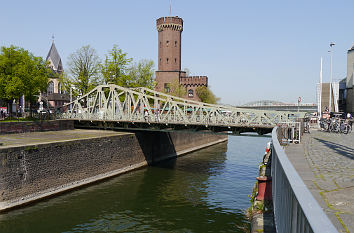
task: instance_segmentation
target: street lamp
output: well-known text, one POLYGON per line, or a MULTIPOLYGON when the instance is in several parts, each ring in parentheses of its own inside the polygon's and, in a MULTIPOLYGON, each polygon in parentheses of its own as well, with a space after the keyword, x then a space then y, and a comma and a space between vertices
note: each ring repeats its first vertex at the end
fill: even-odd
POLYGON ((333 79, 332 74, 333 73, 332 70, 332 48, 335 44, 334 42, 330 42, 330 50, 328 51, 330 54, 330 83, 329 98, 329 112, 332 112, 332 83, 333 79))
POLYGON ((71 84, 70 87, 70 110, 72 110, 72 104, 71 104, 73 100, 73 90, 75 87, 75 86, 71 84))

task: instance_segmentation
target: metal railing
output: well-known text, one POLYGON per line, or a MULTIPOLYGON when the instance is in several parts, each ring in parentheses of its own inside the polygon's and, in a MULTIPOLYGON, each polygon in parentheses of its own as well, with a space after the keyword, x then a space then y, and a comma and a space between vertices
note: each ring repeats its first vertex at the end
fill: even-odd
POLYGON ((311 232, 326 233, 331 233, 338 232, 316 200, 314 198, 289 160, 283 149, 280 145, 277 133, 278 127, 275 127, 272 132, 272 166, 271 170, 272 174, 272 190, 273 196, 274 218, 277 232, 284 233, 300 232, 303 233, 311 232))
POLYGON ((278 124, 278 130, 277 132, 280 144, 282 145, 290 143, 300 143, 302 134, 303 124, 301 121, 298 121, 294 122, 283 122, 278 124))
POLYGON ((64 119, 71 119, 96 121, 135 122, 153 122, 159 124, 203 125, 207 126, 228 127, 272 128, 278 123, 286 121, 294 121, 297 117, 302 117, 303 113, 299 113, 280 111, 267 111, 237 108, 223 105, 208 104, 176 97, 145 88, 141 88, 131 89, 118 86, 113 84, 107 85, 100 85, 88 93, 72 102, 64 105, 60 117, 64 119))

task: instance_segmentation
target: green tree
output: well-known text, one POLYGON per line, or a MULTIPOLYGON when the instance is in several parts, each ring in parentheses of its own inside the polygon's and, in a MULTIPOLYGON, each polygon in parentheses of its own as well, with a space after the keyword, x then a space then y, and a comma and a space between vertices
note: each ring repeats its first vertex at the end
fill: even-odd
POLYGON ((35 105, 38 99, 38 96, 40 92, 44 92, 47 88, 48 84, 48 79, 50 72, 51 72, 47 66, 45 61, 40 57, 35 57, 32 55, 29 60, 29 62, 27 65, 27 75, 24 76, 24 81, 25 85, 24 94, 27 101, 29 101, 30 105, 30 113, 32 117, 32 109, 33 105, 35 105))
POLYGON ((68 75, 65 71, 60 74, 59 75, 59 81, 62 85, 62 91, 66 93, 68 95, 70 95, 71 92, 73 98, 75 98, 80 94, 78 89, 76 89, 76 88, 73 81, 68 75))
POLYGON ((0 56, 0 98, 4 100, 10 106, 13 99, 19 100, 23 94, 30 105, 31 109, 33 105, 37 100, 40 91, 45 91, 47 86, 49 71, 43 59, 39 57, 36 57, 28 51, 18 47, 12 46, 8 47, 1 47, 0 56))
POLYGON ((155 85, 154 78, 154 69, 153 71, 154 62, 151 60, 142 60, 137 63, 132 65, 129 69, 127 84, 128 87, 144 87, 152 89, 154 89, 155 85))
POLYGON ((186 97, 187 93, 187 92, 186 88, 182 85, 179 84, 178 80, 176 80, 172 82, 170 86, 171 86, 170 89, 171 89, 169 94, 170 94, 177 97, 184 98, 186 97))
POLYGON ((116 45, 113 46, 113 47, 106 56, 104 63, 100 66, 101 73, 103 77, 103 82, 106 84, 111 83, 116 84, 120 86, 128 87, 130 82, 129 76, 127 75, 128 71, 128 67, 133 59, 127 57, 127 53, 125 53, 116 45))
POLYGON ((81 95, 84 95, 99 84, 100 74, 100 60, 97 54, 96 50, 89 45, 82 47, 75 52, 70 55, 68 64, 70 73, 72 77, 71 81, 72 83, 81 95))
POLYGON ((201 102, 213 104, 216 104, 219 100, 220 99, 216 97, 208 87, 204 86, 199 86, 201 87, 197 87, 196 92, 197 96, 200 98, 201 102))

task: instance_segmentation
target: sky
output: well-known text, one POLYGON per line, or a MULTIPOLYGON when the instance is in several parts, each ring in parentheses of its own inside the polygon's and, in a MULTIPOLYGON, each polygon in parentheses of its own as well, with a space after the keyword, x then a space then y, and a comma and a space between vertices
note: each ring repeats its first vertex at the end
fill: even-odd
MULTIPOLYGON (((294 1, 284 0, 275 1, 253 0, 246 1, 234 0, 172 0, 172 16, 178 16, 184 19, 184 27, 182 35, 182 70, 187 67, 192 75, 206 75, 209 79, 209 85, 216 96, 221 98, 220 103, 238 105, 257 100, 275 100, 294 104, 300 96, 305 103, 316 103, 316 84, 319 80, 320 66, 320 58, 323 57, 323 82, 330 82, 330 68, 329 43, 333 41, 337 45, 333 46, 333 80, 345 79, 347 51, 354 43, 354 0, 329 1, 325 0, 298 0, 294 1)), ((87 45, 95 48, 101 58, 116 44, 136 62, 142 59, 152 59, 157 70, 157 53, 158 47, 156 25, 156 19, 163 16, 169 16, 170 0, 102 0, 98 1, 82 0, 38 1, 0 0, 0 47, 13 45, 25 48, 37 56, 46 57, 51 45, 53 33, 57 49, 62 59, 65 71, 69 55, 81 47, 87 45)))

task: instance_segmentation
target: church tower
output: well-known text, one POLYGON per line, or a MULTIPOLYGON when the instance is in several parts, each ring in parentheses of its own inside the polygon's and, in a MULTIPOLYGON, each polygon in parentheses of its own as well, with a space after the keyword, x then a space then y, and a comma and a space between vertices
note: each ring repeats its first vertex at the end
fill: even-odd
POLYGON ((183 30, 183 22, 182 18, 177 17, 162 17, 156 20, 156 24, 158 33, 158 71, 156 71, 156 80, 157 84, 156 89, 157 91, 170 92, 170 87, 171 83, 175 82, 179 82, 181 75, 185 77, 185 72, 181 71, 181 34, 183 30))
POLYGON ((43 100, 47 102, 47 108, 54 109, 60 107, 64 104, 68 102, 69 102, 69 97, 63 91, 63 87, 61 82, 60 81, 59 76, 64 72, 61 58, 57 50, 54 42, 54 38, 53 38, 51 47, 46 58, 48 65, 52 72, 51 72, 46 93, 42 93, 41 99, 41 101, 43 97, 43 100))

